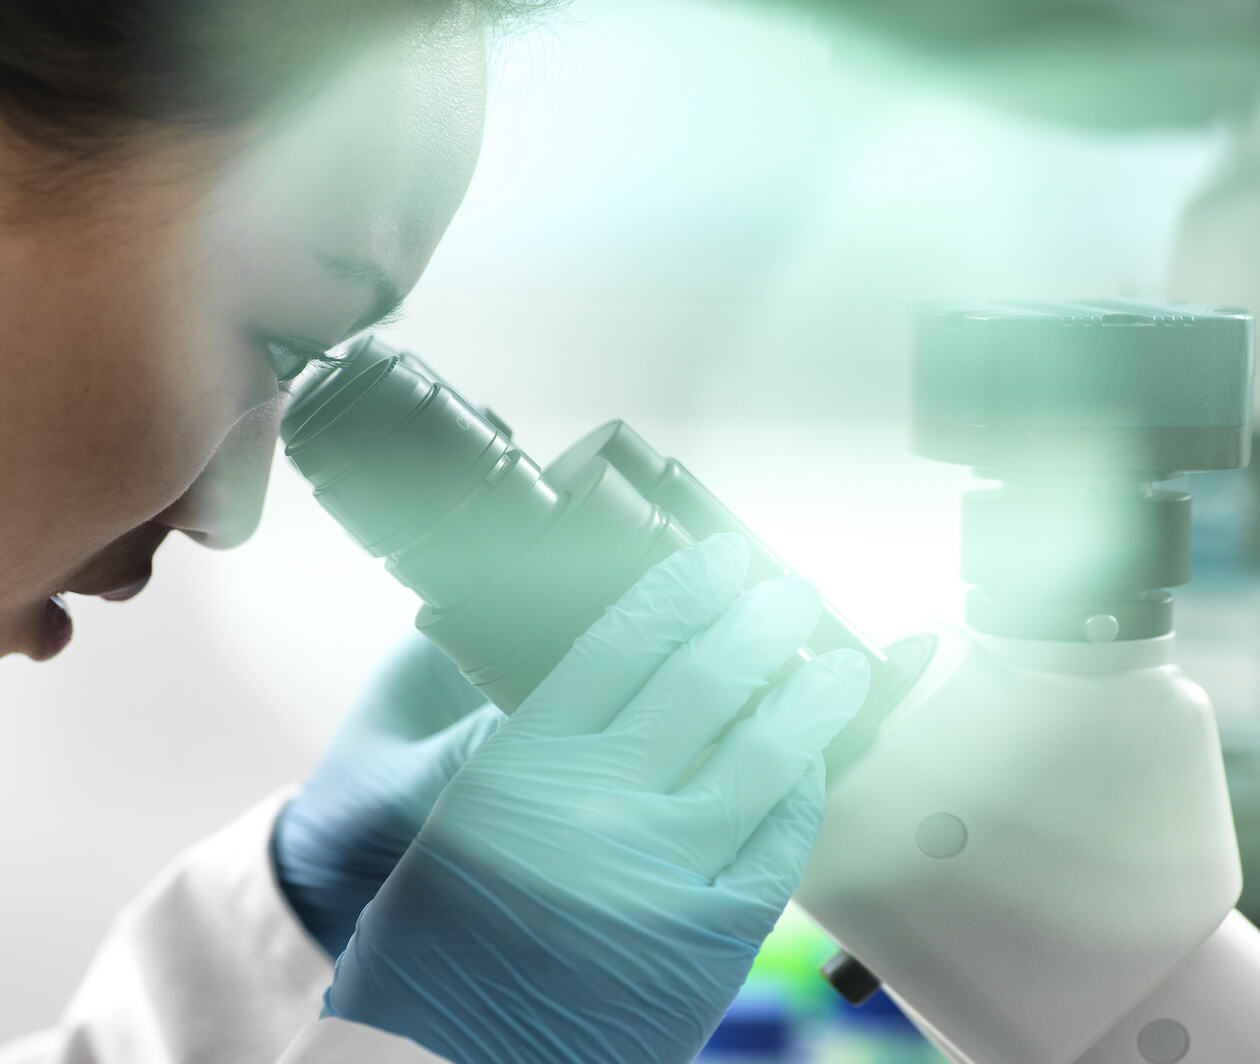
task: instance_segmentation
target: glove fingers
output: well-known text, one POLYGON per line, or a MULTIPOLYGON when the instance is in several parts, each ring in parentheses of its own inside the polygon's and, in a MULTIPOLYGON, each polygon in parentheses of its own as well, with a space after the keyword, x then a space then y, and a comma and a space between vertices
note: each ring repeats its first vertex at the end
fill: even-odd
POLYGON ((706 823, 696 832, 702 873, 713 876, 729 863, 834 736, 857 713, 869 684, 869 667, 861 654, 843 649, 826 654, 802 668, 765 699, 752 716, 739 722, 719 743, 710 756, 676 793, 680 799, 705 811, 706 823))
MULTIPOLYGON (((714 740, 750 697, 801 645, 816 626, 821 606, 817 592, 808 582, 798 579, 765 580, 739 599, 709 627, 678 649, 657 671, 605 732, 607 737, 621 739, 630 780, 650 790, 670 791, 699 754, 714 740)), ((791 780, 795 780, 803 766, 798 764, 791 780)))
POLYGON ((759 925, 745 929, 749 939, 757 941, 768 932, 799 883, 822 821, 825 793, 825 769, 821 754, 813 758, 802 777, 760 823, 733 860, 715 878, 716 896, 727 899, 732 915, 742 913, 744 919, 760 919, 759 925), (761 911, 749 910, 748 903, 754 900, 762 904, 761 911))
POLYGON ((409 791, 416 806, 424 810, 419 818, 422 822, 437 796, 472 753, 496 730, 504 719, 504 714, 492 704, 487 704, 462 719, 455 722, 436 734, 417 741, 407 749, 407 761, 413 767, 414 779, 409 791))
POLYGON ((434 734, 486 702, 485 697, 464 678, 456 665, 424 636, 412 629, 392 650, 385 664, 357 704, 350 717, 356 728, 377 731, 405 740, 416 740, 434 734))
POLYGON ((714 621, 738 595, 747 572, 748 548, 741 535, 720 534, 677 552, 652 568, 591 626, 516 712, 511 721, 512 733, 553 736, 587 734, 601 731, 678 647, 714 621))

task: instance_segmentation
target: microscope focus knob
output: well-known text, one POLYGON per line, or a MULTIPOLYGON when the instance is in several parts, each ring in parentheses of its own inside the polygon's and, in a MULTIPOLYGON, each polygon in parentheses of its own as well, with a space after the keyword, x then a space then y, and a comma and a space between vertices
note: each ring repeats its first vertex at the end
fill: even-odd
POLYGON ((880 989, 881 981, 856 958, 842 950, 824 964, 820 970, 822 975, 845 1000, 855 1006, 863 1004, 880 989))

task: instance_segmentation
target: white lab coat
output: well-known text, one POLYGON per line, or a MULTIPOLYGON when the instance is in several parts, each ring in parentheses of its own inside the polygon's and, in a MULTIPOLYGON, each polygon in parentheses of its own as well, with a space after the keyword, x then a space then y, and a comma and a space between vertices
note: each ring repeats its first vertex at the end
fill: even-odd
POLYGON ((441 1064, 441 1059, 411 1041, 358 1024, 333 1019, 317 1020, 333 965, 306 933, 279 890, 270 860, 270 837, 275 818, 290 792, 272 797, 222 831, 185 853, 135 900, 121 912, 57 1027, 0 1048, 0 1064, 344 1064, 349 1061, 377 1064, 441 1064))

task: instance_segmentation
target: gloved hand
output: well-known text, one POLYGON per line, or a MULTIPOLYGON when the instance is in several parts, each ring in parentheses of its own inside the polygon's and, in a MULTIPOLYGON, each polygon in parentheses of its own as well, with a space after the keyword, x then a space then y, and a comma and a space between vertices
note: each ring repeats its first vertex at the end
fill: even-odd
POLYGON ((346 718, 302 792, 282 810, 272 836, 272 852, 280 886, 307 930, 333 959, 344 949, 363 905, 369 902, 416 836, 438 794, 466 758, 503 719, 501 711, 483 700, 445 656, 418 633, 411 633, 346 718))
POLYGON ((810 635, 820 614, 817 593, 803 580, 766 581, 740 597, 748 556, 740 537, 724 535, 679 552, 651 570, 583 636, 515 713, 470 757, 443 792, 416 840, 362 915, 326 995, 325 1012, 409 1037, 460 1064, 663 1063, 692 1061, 740 987, 757 951, 797 884, 820 821, 823 793, 822 749, 855 712, 869 683, 866 661, 850 650, 823 655, 766 696, 753 715, 725 728, 748 698, 810 635))

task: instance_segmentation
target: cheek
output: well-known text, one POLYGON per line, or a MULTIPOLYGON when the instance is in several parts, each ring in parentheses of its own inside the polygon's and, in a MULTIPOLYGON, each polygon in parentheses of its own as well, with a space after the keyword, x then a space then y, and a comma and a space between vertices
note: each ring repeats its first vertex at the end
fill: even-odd
POLYGON ((150 284, 135 287, 130 307, 121 313, 110 307, 98 307, 94 319, 103 324, 109 338, 109 354, 94 361, 91 371, 80 375, 77 396, 70 402, 83 425, 75 435, 84 469, 112 473, 122 496, 134 496, 133 506, 120 503, 118 517, 131 527, 138 512, 160 509, 189 486, 234 422, 255 402, 271 396, 251 396, 253 363, 247 359, 207 302, 204 281, 196 270, 175 259, 150 284))
POLYGON ((187 490, 242 413, 275 395, 274 380, 206 303, 195 256, 123 257, 78 274, 72 293, 63 286, 50 299, 49 314, 32 307, 10 363, 19 369, 4 401, 0 443, 6 460, 0 465, 0 496, 8 502, 0 519, 0 580, 42 590, 124 533, 154 517, 187 490))

